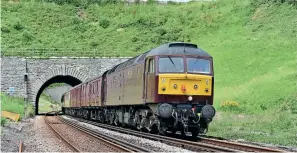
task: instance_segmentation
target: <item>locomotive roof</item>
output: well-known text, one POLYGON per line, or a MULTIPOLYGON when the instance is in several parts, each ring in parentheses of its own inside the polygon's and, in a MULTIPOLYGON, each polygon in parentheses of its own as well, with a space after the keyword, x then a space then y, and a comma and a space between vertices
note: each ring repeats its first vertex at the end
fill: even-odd
POLYGON ((150 56, 159 55, 195 55, 200 56, 211 57, 207 52, 199 48, 198 47, 196 44, 181 42, 170 42, 172 43, 167 43, 157 47, 149 51, 146 57, 150 56))
POLYGON ((198 56, 211 57, 207 52, 199 48, 198 47, 197 45, 192 43, 178 42, 170 42, 172 43, 167 43, 159 46, 144 53, 134 57, 126 61, 114 66, 114 67, 110 69, 108 73, 112 73, 116 71, 131 65, 139 63, 144 61, 145 58, 149 56, 164 55, 194 55, 198 56))

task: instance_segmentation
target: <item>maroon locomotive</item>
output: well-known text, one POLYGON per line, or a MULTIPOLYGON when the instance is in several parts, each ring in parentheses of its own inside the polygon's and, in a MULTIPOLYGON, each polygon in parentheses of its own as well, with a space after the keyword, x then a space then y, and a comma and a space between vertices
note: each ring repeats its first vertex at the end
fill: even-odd
POLYGON ((196 46, 196 44, 179 42, 172 42, 160 46, 128 60, 115 66, 109 70, 105 71, 102 75, 82 83, 72 88, 62 96, 62 112, 68 115, 113 125, 132 127, 141 130, 163 134, 179 131, 183 134, 190 133, 195 137, 200 133, 206 133, 208 126, 215 114, 215 110, 213 106, 214 81, 213 60, 211 56, 206 52, 196 46))

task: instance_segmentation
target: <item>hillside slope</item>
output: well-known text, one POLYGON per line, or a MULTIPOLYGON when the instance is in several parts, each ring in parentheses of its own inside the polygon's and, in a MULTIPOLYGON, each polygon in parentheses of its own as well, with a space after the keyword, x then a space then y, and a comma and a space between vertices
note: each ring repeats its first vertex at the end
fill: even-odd
POLYGON ((297 119, 296 81, 297 77, 296 67, 297 45, 297 8, 286 4, 264 4, 256 7, 248 0, 228 0, 226 1, 190 3, 182 5, 136 5, 128 6, 121 4, 101 6, 91 5, 79 12, 73 5, 58 5, 51 3, 26 2, 15 3, 2 1, 2 23, 1 27, 2 35, 2 47, 5 54, 10 54, 11 50, 6 48, 78 48, 76 54, 80 55, 91 50, 96 50, 98 55, 111 56, 115 55, 124 56, 133 56, 168 41, 189 41, 195 43, 214 56, 215 76, 215 106, 219 112, 210 126, 209 134, 232 138, 240 138, 255 141, 297 146, 297 119), (234 101, 229 104, 225 101, 234 101))

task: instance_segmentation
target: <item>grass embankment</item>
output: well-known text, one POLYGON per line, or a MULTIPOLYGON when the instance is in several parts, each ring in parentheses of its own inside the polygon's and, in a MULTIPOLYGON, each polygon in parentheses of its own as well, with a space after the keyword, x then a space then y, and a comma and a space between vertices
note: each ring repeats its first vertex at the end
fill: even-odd
MULTIPOLYGON (((197 44, 208 52, 214 57, 215 75, 215 105, 218 112, 210 126, 209 134, 229 138, 238 138, 255 141, 297 146, 296 82, 297 74, 296 70, 297 40, 297 10, 295 6, 273 3, 258 5, 248 0, 228 0, 224 1, 191 3, 182 5, 136 5, 128 6, 120 4, 103 6, 91 5, 79 11, 72 5, 58 5, 50 3, 29 2, 31 3, 20 2, 16 3, 2 2, 2 48, 86 48, 78 51, 74 54, 81 55, 93 49, 97 50, 97 55, 108 55, 133 56, 138 54, 167 41, 189 41, 197 44), (235 101, 234 105, 225 103, 227 101, 235 101)), ((6 55, 12 52, 5 50, 6 55)))
MULTIPOLYGON (((32 116, 34 113, 34 109, 32 104, 30 102, 28 105, 26 111, 25 108, 25 102, 23 98, 17 97, 8 96, 7 94, 3 93, 1 93, 1 110, 3 110, 11 112, 20 114, 20 119, 22 119, 25 115, 26 114, 28 116, 32 116)), ((6 118, 1 117, 1 125, 5 124, 7 120, 6 118)))
POLYGON ((39 99, 39 107, 38 109, 39 113, 46 113, 52 111, 57 111, 61 110, 61 106, 56 102, 49 96, 43 93, 42 93, 39 99))

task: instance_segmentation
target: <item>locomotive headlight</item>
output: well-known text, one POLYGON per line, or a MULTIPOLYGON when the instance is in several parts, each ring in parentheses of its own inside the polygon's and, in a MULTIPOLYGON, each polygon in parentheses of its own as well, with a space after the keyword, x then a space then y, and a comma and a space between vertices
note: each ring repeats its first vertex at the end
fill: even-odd
POLYGON ((206 82, 206 84, 207 86, 209 81, 207 80, 206 80, 205 84, 206 82))
POLYGON ((177 84, 174 84, 173 87, 175 89, 177 89, 177 84))
POLYGON ((190 95, 188 98, 189 101, 192 101, 193 99, 192 95, 191 97, 190 95))
POLYGON ((198 85, 196 83, 194 86, 194 89, 197 89, 198 87, 198 85))

